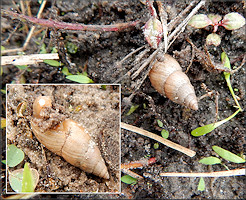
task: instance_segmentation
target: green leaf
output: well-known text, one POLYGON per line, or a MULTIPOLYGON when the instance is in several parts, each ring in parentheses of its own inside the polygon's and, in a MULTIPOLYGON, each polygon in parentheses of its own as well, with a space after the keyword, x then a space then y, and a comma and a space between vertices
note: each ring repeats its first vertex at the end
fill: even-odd
POLYGON ((209 34, 206 38, 206 44, 209 45, 219 46, 221 43, 221 38, 218 34, 214 33, 209 34))
POLYGON ((238 163, 242 163, 246 162, 245 159, 242 158, 233 153, 232 153, 229 151, 217 146, 212 146, 212 149, 220 156, 226 160, 227 160, 231 162, 238 163))
POLYGON ((201 136, 206 134, 212 131, 216 128, 215 124, 209 124, 201 127, 195 128, 197 129, 192 130, 191 135, 197 137, 197 136, 201 136))
POLYGON ((9 175, 9 182, 12 189, 16 192, 21 192, 22 190, 22 180, 23 174, 23 170, 22 168, 22 173, 20 170, 16 170, 14 171, 10 174, 9 175))
POLYGON ((231 12, 233 13, 230 13, 224 16, 223 20, 222 21, 222 26, 228 30, 233 30, 238 29, 244 26, 245 24, 245 18, 243 16, 236 12, 231 12))
POLYGON ((131 115, 139 106, 140 105, 132 105, 130 109, 126 115, 127 116, 131 115))
POLYGON ((69 75, 65 77, 70 80, 75 82, 87 84, 88 83, 93 83, 93 80, 92 80, 86 76, 81 74, 79 75, 69 75))
POLYGON ((47 53, 46 49, 46 45, 43 43, 40 50, 40 54, 46 54, 47 53))
POLYGON ((69 53, 71 54, 75 54, 77 52, 78 48, 76 45, 70 42, 67 42, 66 45, 66 47, 69 53))
POLYGON ((136 184, 137 183, 137 179, 132 177, 128 175, 124 175, 126 176, 121 177, 121 181, 127 184, 136 184))
POLYGON ((25 65, 17 65, 15 66, 21 70, 25 70, 25 68, 28 72, 33 71, 29 68, 28 67, 30 66, 25 65))
POLYGON ((158 126, 162 128, 163 127, 163 123, 159 120, 157 118, 157 122, 158 126))
MULTIPOLYGON (((233 89, 231 85, 230 78, 230 73, 228 72, 224 72, 225 79, 227 83, 227 85, 234 100, 237 106, 240 110, 241 112, 242 110, 242 109, 237 99, 233 89)), ((231 69, 230 61, 228 57, 225 52, 222 52, 221 55, 221 59, 223 64, 224 62, 224 67, 229 68, 227 69, 231 69)))
POLYGON ((72 75, 69 71, 67 67, 63 67, 62 72, 64 75, 72 75))
MULTIPOLYGON (((22 167, 21 169, 15 170, 9 173, 9 182, 12 189, 16 192, 23 192, 22 190, 22 186, 23 174, 24 170, 22 167)), ((34 188, 35 188, 37 184, 39 179, 39 175, 37 170, 32 168, 31 167, 32 178, 33 176, 34 188)))
POLYGON ((104 90, 106 90, 107 86, 105 85, 101 85, 101 89, 104 90))
POLYGON ((157 18, 153 17, 151 17, 146 23, 144 27, 144 31, 143 31, 145 38, 151 47, 155 49, 158 47, 159 43, 160 42, 163 35, 163 27, 161 23, 157 18))
POLYGON ((169 132, 167 130, 163 129, 161 132, 162 137, 166 139, 169 137, 169 132))
POLYGON ((198 188, 199 191, 204 191, 205 189, 205 182, 202 176, 199 181, 198 188))
POLYGON ((206 157, 200 160, 199 162, 203 164, 209 165, 220 164, 221 162, 221 160, 220 159, 216 157, 210 156, 211 157, 206 157))
POLYGON ((6 94, 6 90, 5 89, 1 89, 1 92, 4 94, 6 94))
POLYGON ((57 53, 58 51, 54 46, 51 51, 51 53, 57 53))
POLYGON ((212 131, 219 126, 223 124, 233 118, 237 113, 241 111, 239 108, 237 111, 227 118, 221 121, 211 124, 206 125, 201 127, 195 128, 197 129, 192 130, 191 135, 196 137, 204 135, 212 131))
POLYGON ((5 47, 1 45, 1 51, 5 50, 5 47))
POLYGON ((16 65, 16 67, 22 70, 24 70, 29 66, 25 65, 16 65))
POLYGON ((214 25, 218 23, 222 18, 220 15, 214 14, 208 14, 208 18, 211 20, 214 25))
POLYGON ((53 66, 58 67, 63 65, 64 64, 59 61, 53 60, 46 59, 48 60, 43 60, 43 62, 49 65, 53 66))
POLYGON ((196 14, 198 15, 194 15, 191 19, 188 24, 189 25, 195 28, 205 28, 205 27, 210 25, 213 24, 211 20, 206 16, 208 15, 202 14, 196 14))
POLYGON ((24 152, 20 149, 18 148, 13 144, 9 145, 8 144, 7 151, 7 165, 10 167, 14 167, 16 166, 23 161, 24 157, 24 152))
POLYGON ((1 162, 6 165, 6 160, 2 160, 1 162))
POLYGON ((158 149, 159 147, 159 143, 155 143, 153 147, 155 148, 153 149, 158 149))
POLYGON ((22 185, 22 192, 34 192, 35 187, 34 183, 35 185, 34 180, 32 174, 32 173, 29 167, 29 163, 25 163, 24 168, 23 174, 22 185))

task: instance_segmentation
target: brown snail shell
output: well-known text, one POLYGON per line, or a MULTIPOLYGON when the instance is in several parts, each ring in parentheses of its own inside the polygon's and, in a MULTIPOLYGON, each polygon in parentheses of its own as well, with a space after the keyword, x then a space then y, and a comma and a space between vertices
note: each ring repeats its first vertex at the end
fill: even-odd
POLYGON ((156 61, 149 73, 149 77, 152 85, 159 93, 165 96, 174 102, 178 104, 186 106, 194 110, 198 110, 198 106, 197 97, 196 97, 194 88, 191 84, 189 79, 186 74, 182 72, 182 69, 177 61, 171 56, 167 54, 165 54, 164 59, 163 61, 156 61))
MULTIPOLYGON (((51 129, 42 131, 34 120, 31 121, 32 130, 37 138, 46 148, 60 156, 62 156, 66 161, 75 166, 85 171, 106 179, 109 179, 109 174, 106 166, 99 149, 95 143, 91 138, 85 129, 76 122, 70 119, 65 119, 65 120, 53 128, 51 129)), ((34 118, 43 118, 40 114, 43 108, 52 106, 50 97, 46 96, 41 96, 34 100, 33 109, 33 114, 34 118)))

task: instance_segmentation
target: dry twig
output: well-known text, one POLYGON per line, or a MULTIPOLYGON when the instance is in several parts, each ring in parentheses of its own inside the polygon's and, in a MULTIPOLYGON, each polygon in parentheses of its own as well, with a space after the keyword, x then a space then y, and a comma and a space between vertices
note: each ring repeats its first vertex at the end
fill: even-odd
POLYGON ((245 175, 245 168, 241 168, 243 169, 237 169, 226 171, 207 172, 195 173, 178 173, 174 172, 166 173, 160 173, 160 176, 177 177, 217 177, 232 176, 236 176, 245 175))
POLYGON ((14 65, 20 65, 37 64, 39 62, 43 62, 43 60, 50 59, 59 59, 59 55, 56 53, 52 53, 48 54, 38 54, 24 55, 6 56, 2 56, 1 61, 1 65, 13 64, 14 65))
POLYGON ((153 139, 169 147, 179 151, 191 157, 195 156, 196 152, 180 145, 173 142, 169 140, 163 138, 157 135, 142 129, 125 123, 121 122, 121 128, 128 130, 153 139))

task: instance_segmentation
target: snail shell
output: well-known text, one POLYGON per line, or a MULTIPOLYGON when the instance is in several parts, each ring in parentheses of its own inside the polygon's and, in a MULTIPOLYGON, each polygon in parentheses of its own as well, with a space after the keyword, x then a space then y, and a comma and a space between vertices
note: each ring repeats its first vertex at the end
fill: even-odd
POLYGON ((191 84, 189 79, 186 74, 182 72, 182 69, 177 61, 171 56, 167 54, 165 54, 164 59, 164 61, 160 62, 161 61, 156 61, 156 62, 149 73, 149 77, 152 85, 159 93, 165 96, 174 102, 178 104, 186 106, 194 110, 198 110, 198 105, 197 98, 195 94, 194 88, 191 84))
MULTIPOLYGON (((35 123, 35 119, 31 121, 32 130, 37 138, 46 148, 60 156, 62 156, 66 161, 75 166, 85 171, 106 179, 109 179, 109 174, 106 166, 99 149, 93 141, 85 129, 76 122, 70 119, 65 119, 65 120, 53 128, 51 129, 42 131, 42 129, 35 123)), ((50 97, 46 96, 41 96, 34 100, 33 109, 33 118, 42 118, 41 114, 40 114, 43 108, 52 106, 50 97)))

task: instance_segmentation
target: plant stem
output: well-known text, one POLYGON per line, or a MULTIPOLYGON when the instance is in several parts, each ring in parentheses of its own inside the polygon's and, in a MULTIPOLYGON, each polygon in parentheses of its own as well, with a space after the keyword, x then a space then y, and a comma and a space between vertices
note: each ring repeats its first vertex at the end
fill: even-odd
POLYGON ((239 111, 240 113, 240 110, 241 112, 240 107, 237 111, 230 116, 225 119, 218 122, 214 124, 214 126, 215 128, 219 126, 228 121, 237 115, 239 111))
POLYGON ((140 21, 141 20, 137 20, 132 22, 121 23, 110 25, 93 25, 77 24, 62 22, 50 19, 49 20, 45 19, 39 19, 34 17, 30 17, 25 15, 16 13, 14 12, 1 9, 1 12, 5 15, 12 16, 10 17, 22 19, 32 23, 46 27, 48 27, 63 30, 68 30, 87 31, 121 31, 130 27, 133 27, 137 25, 140 21))
POLYGON ((227 86, 228 86, 234 100, 236 104, 239 109, 239 111, 243 111, 237 99, 235 94, 231 85, 230 78, 230 76, 225 76, 226 82, 227 82, 227 86))

